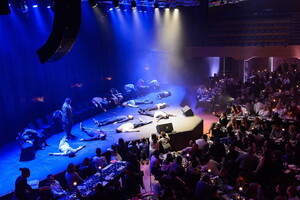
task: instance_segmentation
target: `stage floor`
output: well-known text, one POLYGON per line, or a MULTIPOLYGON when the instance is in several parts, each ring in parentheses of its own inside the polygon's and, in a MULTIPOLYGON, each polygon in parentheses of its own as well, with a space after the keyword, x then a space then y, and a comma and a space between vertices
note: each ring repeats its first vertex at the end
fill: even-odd
MULTIPOLYGON (((172 122, 175 133, 184 132, 193 130, 195 125, 199 124, 203 120, 197 116, 187 117, 183 115, 180 105, 185 96, 186 90, 184 87, 178 86, 170 86, 164 89, 172 92, 172 96, 158 101, 156 98, 157 93, 152 93, 140 99, 145 99, 147 98, 154 101, 154 103, 165 102, 171 106, 163 110, 168 113, 176 115, 176 117, 171 117, 167 120, 162 120, 158 123, 154 122, 151 124, 139 128, 141 132, 116 133, 115 130, 120 124, 114 124, 101 127, 107 134, 106 140, 102 140, 86 142, 79 141, 83 138, 89 137, 79 129, 79 124, 74 124, 72 133, 77 137, 69 142, 71 147, 76 148, 84 143, 87 147, 77 153, 76 157, 71 158, 63 156, 48 156, 48 153, 53 152, 58 152, 58 145, 60 140, 65 134, 64 132, 53 135, 46 141, 51 145, 44 150, 40 150, 36 152, 36 157, 33 161, 19 162, 20 149, 16 141, 0 146, 0 164, 2 172, 0 180, 0 197, 14 191, 14 183, 16 179, 20 174, 19 167, 28 167, 31 171, 31 175, 28 180, 44 180, 48 174, 57 174, 66 170, 68 164, 72 162, 76 164, 76 165, 82 162, 85 157, 89 157, 90 158, 95 155, 95 149, 100 147, 104 153, 112 144, 117 142, 120 137, 124 138, 125 141, 129 141, 149 137, 152 133, 156 133, 156 125, 172 122)), ((144 120, 152 120, 152 117, 142 116, 138 114, 138 108, 133 108, 127 107, 125 108, 119 107, 94 116, 95 119, 100 120, 113 116, 133 114, 137 120, 139 117, 144 120)), ((94 123, 92 117, 82 122, 85 127, 97 127, 94 123)), ((144 108, 150 105, 142 105, 139 107, 144 108)))

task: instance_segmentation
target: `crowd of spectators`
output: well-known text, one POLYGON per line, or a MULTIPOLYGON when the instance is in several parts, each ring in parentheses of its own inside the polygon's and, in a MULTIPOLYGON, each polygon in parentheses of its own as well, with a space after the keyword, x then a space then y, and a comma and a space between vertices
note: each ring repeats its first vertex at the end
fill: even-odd
MULTIPOLYGON (((101 149, 97 148, 95 156, 91 159, 85 159, 79 168, 77 174, 74 164, 70 164, 66 173, 66 180, 73 183, 75 178, 78 183, 99 169, 116 160, 126 160, 128 164, 122 182, 122 189, 118 182, 104 192, 103 187, 96 191, 103 197, 107 195, 112 199, 120 199, 135 196, 141 192, 141 188, 145 187, 142 180, 143 174, 141 167, 145 160, 150 161, 149 168, 156 187, 154 192, 159 199, 176 200, 190 200, 194 199, 207 200, 222 199, 221 195, 225 195, 231 191, 236 191, 240 198, 259 200, 276 199, 297 200, 300 192, 300 167, 300 141, 299 124, 300 114, 299 95, 300 73, 295 64, 290 66, 285 62, 273 72, 268 72, 267 70, 252 72, 249 78, 245 83, 237 82, 231 77, 220 79, 216 76, 210 81, 208 86, 201 86, 198 92, 198 100, 209 94, 215 99, 212 103, 212 111, 218 99, 220 100, 224 96, 230 96, 233 100, 227 108, 218 116, 219 120, 212 124, 208 132, 199 139, 190 141, 189 146, 176 153, 171 153, 170 137, 166 133, 152 134, 148 139, 126 143, 121 137, 117 144, 113 144, 109 150, 109 157, 103 155, 101 149)), ((49 175, 53 188, 64 194, 57 182, 49 175)), ((74 185, 69 183, 69 190, 74 190, 74 185)), ((133 88, 129 85, 127 89, 133 88)), ((142 81, 139 86, 142 88, 142 81)))

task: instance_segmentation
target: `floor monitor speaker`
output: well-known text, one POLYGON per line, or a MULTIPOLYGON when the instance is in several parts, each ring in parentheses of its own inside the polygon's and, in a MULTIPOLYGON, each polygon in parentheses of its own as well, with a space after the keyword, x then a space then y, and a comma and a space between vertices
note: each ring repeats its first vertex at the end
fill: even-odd
POLYGON ((172 123, 167 123, 165 124, 160 124, 156 126, 156 129, 158 133, 164 132, 168 132, 166 133, 171 132, 174 130, 173 127, 172 123))
POLYGON ((186 107, 185 105, 182 109, 183 114, 186 116, 194 116, 194 114, 190 107, 186 105, 186 107))

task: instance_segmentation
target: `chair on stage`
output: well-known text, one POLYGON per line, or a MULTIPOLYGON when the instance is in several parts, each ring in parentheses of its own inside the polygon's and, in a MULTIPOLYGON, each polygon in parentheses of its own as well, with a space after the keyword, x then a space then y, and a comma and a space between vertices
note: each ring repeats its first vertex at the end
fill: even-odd
POLYGON ((21 151, 20 157, 19 161, 29 161, 34 159, 35 157, 34 146, 32 141, 28 140, 24 140, 22 136, 22 132, 21 134, 20 132, 16 138, 16 139, 20 147, 21 151))

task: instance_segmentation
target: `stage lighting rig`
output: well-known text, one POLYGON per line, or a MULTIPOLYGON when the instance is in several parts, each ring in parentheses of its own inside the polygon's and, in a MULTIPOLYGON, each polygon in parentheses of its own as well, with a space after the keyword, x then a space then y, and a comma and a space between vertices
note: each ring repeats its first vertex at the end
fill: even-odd
POLYGON ((97 6, 97 2, 94 0, 88 0, 88 2, 92 8, 96 8, 97 6))
POLYGON ((114 0, 112 1, 113 7, 118 8, 120 7, 119 1, 118 0, 114 0))
POLYGON ((131 2, 131 6, 132 8, 136 8, 137 5, 135 0, 132 0, 131 2))

